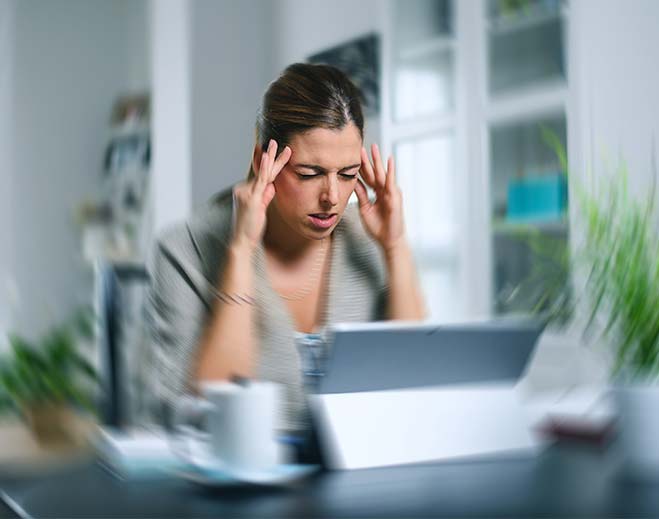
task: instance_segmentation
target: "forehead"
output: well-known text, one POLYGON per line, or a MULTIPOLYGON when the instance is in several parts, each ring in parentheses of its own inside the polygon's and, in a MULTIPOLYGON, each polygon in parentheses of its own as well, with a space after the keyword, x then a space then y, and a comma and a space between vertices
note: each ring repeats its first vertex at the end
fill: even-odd
POLYGON ((339 130, 333 130, 322 128, 316 128, 294 136, 289 145, 293 153, 291 163, 302 163, 319 165, 327 167, 342 167, 349 163, 359 161, 362 142, 358 129, 353 123, 339 130))

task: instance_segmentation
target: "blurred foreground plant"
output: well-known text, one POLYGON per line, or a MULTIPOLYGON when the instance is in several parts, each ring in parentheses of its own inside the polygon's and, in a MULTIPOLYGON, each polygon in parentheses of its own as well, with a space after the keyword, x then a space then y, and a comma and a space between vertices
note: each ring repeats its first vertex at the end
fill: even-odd
MULTIPOLYGON (((583 242, 575 246, 574 253, 554 247, 537 233, 529 238, 529 244, 542 258, 553 257, 560 274, 543 272, 551 279, 569 278, 570 273, 585 273, 585 285, 575 299, 568 296, 574 291, 571 283, 546 283, 532 311, 550 324, 564 326, 578 303, 583 302, 589 313, 583 332, 587 333, 603 318, 601 337, 608 339, 614 349, 615 361, 612 374, 628 380, 655 380, 659 374, 659 241, 654 182, 646 198, 639 201, 629 193, 627 167, 621 163, 613 176, 605 179, 590 192, 573 182, 571 188, 577 196, 580 229, 583 242)), ((544 140, 554 149, 564 171, 569 172, 565 147, 550 130, 543 129, 544 140)), ((520 293, 531 283, 525 281, 517 288, 520 293)))
POLYGON ((52 328, 35 344, 17 335, 9 335, 11 351, 0 359, 0 402, 3 411, 12 410, 26 417, 37 409, 61 406, 80 406, 91 412, 95 411, 90 394, 98 381, 96 370, 79 351, 79 344, 93 336, 93 311, 88 308, 82 308, 63 324, 52 328))
POLYGON ((622 166, 617 177, 613 178, 600 197, 580 194, 581 208, 586 222, 584 256, 589 266, 587 284, 590 303, 590 314, 586 328, 591 326, 601 310, 607 319, 603 334, 614 338, 616 351, 614 374, 622 374, 630 378, 655 378, 659 372, 659 243, 656 224, 654 184, 645 200, 637 201, 628 192, 626 168, 622 166))

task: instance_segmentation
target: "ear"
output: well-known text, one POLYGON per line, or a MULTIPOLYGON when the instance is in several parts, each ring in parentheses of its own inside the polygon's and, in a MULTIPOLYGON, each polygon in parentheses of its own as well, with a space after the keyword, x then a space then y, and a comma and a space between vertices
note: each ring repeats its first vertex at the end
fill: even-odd
POLYGON ((252 169, 256 175, 259 170, 261 159, 263 152, 260 144, 256 143, 254 147, 252 158, 252 169))

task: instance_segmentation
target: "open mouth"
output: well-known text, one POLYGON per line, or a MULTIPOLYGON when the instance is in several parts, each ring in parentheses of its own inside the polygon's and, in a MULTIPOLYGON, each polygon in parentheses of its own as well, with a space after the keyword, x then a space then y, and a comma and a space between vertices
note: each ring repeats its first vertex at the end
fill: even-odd
POLYGON ((309 218, 311 222, 315 227, 322 228, 326 228, 330 227, 337 221, 338 215, 335 213, 318 213, 316 214, 310 214, 309 218))

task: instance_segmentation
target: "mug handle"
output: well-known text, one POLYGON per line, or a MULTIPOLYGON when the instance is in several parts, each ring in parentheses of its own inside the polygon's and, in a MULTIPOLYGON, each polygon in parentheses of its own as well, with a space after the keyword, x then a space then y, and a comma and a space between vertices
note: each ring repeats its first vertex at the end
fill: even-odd
POLYGON ((207 459, 211 454, 209 447, 210 433, 201 430, 192 424, 202 422, 210 411, 215 409, 215 406, 205 399, 191 396, 183 396, 177 400, 173 408, 172 431, 173 442, 172 449, 173 453, 187 464, 197 469, 203 468, 204 464, 203 458, 207 459))

